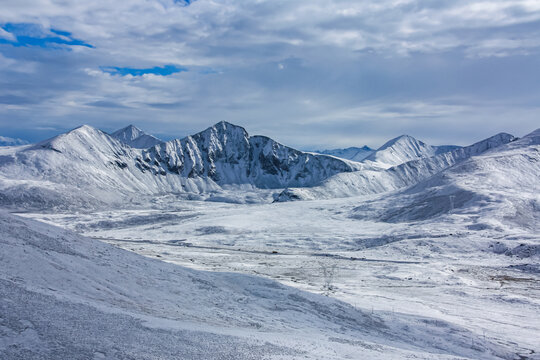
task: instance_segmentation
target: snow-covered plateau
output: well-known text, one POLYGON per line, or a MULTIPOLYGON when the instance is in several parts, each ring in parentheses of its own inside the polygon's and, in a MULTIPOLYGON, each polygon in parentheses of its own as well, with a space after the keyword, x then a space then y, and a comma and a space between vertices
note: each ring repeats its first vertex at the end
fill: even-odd
POLYGON ((310 153, 292 149, 263 136, 251 136, 242 128, 223 121, 191 137, 163 142, 131 126, 109 134, 86 125, 37 144, 0 147, 0 359, 527 359, 540 359, 540 129, 520 138, 502 133, 465 147, 428 145, 409 136, 400 136, 373 150, 358 148, 310 153))

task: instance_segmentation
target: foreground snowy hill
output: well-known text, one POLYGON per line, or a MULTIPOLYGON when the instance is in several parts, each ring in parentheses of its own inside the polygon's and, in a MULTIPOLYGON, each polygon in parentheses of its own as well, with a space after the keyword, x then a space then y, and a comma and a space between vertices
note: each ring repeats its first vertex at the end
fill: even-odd
POLYGON ((335 149, 319 151, 314 151, 317 153, 334 156, 345 159, 359 162, 363 160, 374 152, 374 150, 367 146, 361 147, 351 147, 343 149, 335 149))
POLYGON ((363 159, 364 162, 385 168, 389 168, 416 159, 430 157, 457 149, 459 146, 431 146, 408 135, 403 135, 389 141, 372 153, 363 159))
POLYGON ((0 358, 13 359, 69 358, 192 359, 210 358, 223 359, 301 358, 340 359, 352 354, 357 358, 397 358, 448 359, 457 357, 474 359, 513 358, 512 352, 450 323, 406 315, 363 312, 334 299, 297 290, 257 277, 227 273, 210 273, 192 270, 143 257, 45 224, 0 212, 0 297, 0 358))
POLYGON ((120 141, 132 147, 141 149, 145 149, 154 146, 163 142, 163 141, 151 135, 147 134, 138 128, 132 125, 126 127, 118 130, 112 133, 111 136, 120 141))
POLYGON ((426 179, 452 166, 473 156, 479 155, 487 151, 508 143, 516 139, 511 135, 502 133, 469 146, 455 149, 435 156, 416 159, 387 169, 373 168, 366 168, 361 171, 338 174, 324 181, 320 185, 309 188, 292 188, 284 190, 275 200, 280 201, 322 199, 381 193, 395 190, 413 185, 426 179))
POLYGON ((0 149, 0 203, 9 206, 50 208, 60 206, 86 207, 114 203, 124 204, 131 198, 164 193, 191 194, 209 194, 223 191, 222 186, 230 184, 255 186, 265 188, 296 186, 311 186, 336 173, 356 170, 361 165, 327 156, 304 153, 282 145, 268 138, 260 136, 249 137, 243 128, 222 122, 198 134, 158 145, 146 150, 136 149, 97 129, 85 125, 66 133, 31 146, 0 149))

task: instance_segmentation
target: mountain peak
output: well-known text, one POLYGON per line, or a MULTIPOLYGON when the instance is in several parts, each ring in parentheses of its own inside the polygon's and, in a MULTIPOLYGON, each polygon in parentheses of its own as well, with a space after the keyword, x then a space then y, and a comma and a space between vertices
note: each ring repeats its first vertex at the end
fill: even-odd
POLYGON ((242 127, 238 125, 233 124, 229 122, 223 120, 208 128, 207 130, 211 129, 215 129, 219 131, 228 131, 235 130, 245 132, 247 135, 247 131, 242 127))
POLYGON ((216 137, 220 139, 221 142, 238 141, 244 142, 249 138, 249 134, 247 132, 243 127, 224 121, 220 121, 212 126, 190 137, 195 138, 207 138, 208 142, 212 138, 216 137))
POLYGON ((386 149, 395 145, 395 144, 402 143, 416 143, 424 145, 426 144, 409 135, 404 134, 399 136, 388 141, 378 149, 378 151, 386 149))
POLYGON ((64 133, 44 141, 41 143, 51 143, 61 141, 61 139, 66 139, 64 140, 70 139, 75 137, 80 138, 90 137, 98 135, 105 134, 105 133, 98 129, 86 124, 84 124, 68 131, 64 133))
POLYGON ((84 124, 64 133, 38 143, 27 149, 28 151, 44 149, 52 150, 61 153, 79 153, 79 154, 92 152, 97 153, 106 149, 110 149, 122 146, 118 141, 106 133, 89 125, 84 124))
POLYGON ((135 126, 130 124, 126 127, 118 130, 112 133, 111 135, 116 138, 122 140, 134 140, 142 135, 146 134, 141 130, 135 126))
POLYGON ((454 147, 438 147, 428 145, 421 141, 420 141, 409 135, 402 135, 390 140, 370 155, 365 160, 375 163, 379 166, 386 168, 404 163, 408 161, 423 157, 428 157, 433 156, 441 151, 446 151, 454 147))
POLYGON ((86 124, 84 124, 66 132, 65 134, 75 133, 80 132, 95 132, 97 131, 101 132, 101 130, 86 124))
POLYGON ((305 153, 283 145, 265 136, 250 136, 243 127, 225 121, 221 121, 203 131, 179 140, 168 141, 164 146, 158 146, 145 150, 137 161, 137 165, 142 171, 165 175, 170 174, 176 174, 188 179, 205 178, 219 185, 230 184, 250 184, 263 188, 281 188, 291 186, 301 186, 312 185, 340 172, 349 172, 355 169, 354 165, 342 160, 329 157, 305 153))
POLYGON ((137 148, 145 149, 156 145, 163 142, 161 140, 153 136, 146 133, 137 127, 131 124, 126 127, 116 131, 111 134, 112 137, 132 147, 137 148))

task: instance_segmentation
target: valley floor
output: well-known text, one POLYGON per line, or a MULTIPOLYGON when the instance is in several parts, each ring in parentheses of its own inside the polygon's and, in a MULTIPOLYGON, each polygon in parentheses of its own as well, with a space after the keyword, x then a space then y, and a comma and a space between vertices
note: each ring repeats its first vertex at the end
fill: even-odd
MULTIPOLYGON (((375 314, 388 324, 410 321, 411 328, 432 326, 443 328, 449 324, 470 331, 470 348, 479 347, 478 339, 510 349, 516 359, 540 358, 540 281, 539 238, 534 230, 486 217, 460 213, 451 213, 438 218, 411 223, 385 223, 354 217, 354 209, 370 197, 252 205, 191 201, 175 202, 168 198, 159 199, 145 209, 105 211, 91 213, 45 214, 26 213, 21 215, 57 225, 136 253, 194 269, 248 274, 262 276, 302 290, 326 295, 343 301, 367 313, 375 314)), ((433 333, 432 343, 444 342, 445 332, 433 333)), ((387 353, 389 359, 420 355, 403 353, 387 353)), ((364 358, 353 352, 348 358, 364 358)))

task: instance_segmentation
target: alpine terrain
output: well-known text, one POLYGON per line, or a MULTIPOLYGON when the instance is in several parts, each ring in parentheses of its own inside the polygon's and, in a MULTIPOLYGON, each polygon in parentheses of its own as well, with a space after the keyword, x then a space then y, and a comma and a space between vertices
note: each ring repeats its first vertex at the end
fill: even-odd
POLYGON ((262 135, 250 136, 244 128, 222 121, 196 134, 164 142, 130 125, 111 134, 86 125, 34 144, 0 147, 0 342, 0 358, 11 359, 204 359, 404 359, 535 359, 539 354, 540 310, 540 129, 519 138, 503 132, 467 146, 434 146, 405 135, 389 141, 375 151, 366 147, 311 153, 293 149, 262 135))

